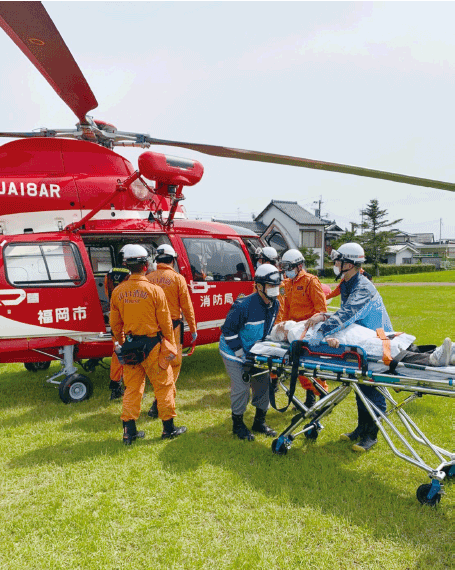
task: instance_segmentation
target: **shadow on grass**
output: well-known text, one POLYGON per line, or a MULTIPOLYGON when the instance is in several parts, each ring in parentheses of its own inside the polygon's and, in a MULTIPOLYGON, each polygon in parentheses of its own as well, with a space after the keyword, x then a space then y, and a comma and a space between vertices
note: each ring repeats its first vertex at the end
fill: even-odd
MULTIPOLYGON (((303 439, 284 456, 274 455, 271 450, 271 438, 257 436, 254 442, 240 441, 231 435, 232 423, 228 419, 224 423, 195 433, 189 433, 171 445, 166 446, 159 454, 163 467, 174 473, 194 472, 207 463, 231 472, 234 478, 239 477, 251 486, 282 506, 283 502, 294 507, 309 507, 323 513, 341 517, 351 525, 368 528, 376 539, 394 539, 409 545, 435 551, 428 555, 432 560, 438 546, 452 544, 447 525, 449 521, 442 511, 418 504, 414 494, 405 496, 397 491, 396 478, 392 480, 390 486, 373 472, 364 473, 352 469, 352 464, 365 460, 365 456, 353 453, 350 445, 337 441, 313 443, 303 439), (427 533, 421 529, 430 525, 433 533, 427 533), (439 545, 434 543, 434 534, 439 535, 439 545), (401 501, 400 508, 396 508, 397 501, 401 501), (405 509, 407 518, 402 518, 405 509)), ((432 566, 422 558, 417 567, 426 568, 432 566)), ((447 491, 453 492, 455 486, 446 484, 447 491)), ((426 481, 422 471, 422 483, 426 481)))

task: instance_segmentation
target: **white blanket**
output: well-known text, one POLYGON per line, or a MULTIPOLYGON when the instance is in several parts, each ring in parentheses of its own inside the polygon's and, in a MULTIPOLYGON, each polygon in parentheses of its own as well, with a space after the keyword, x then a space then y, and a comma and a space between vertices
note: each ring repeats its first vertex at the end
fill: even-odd
MULTIPOLYGON (((335 338, 339 340, 341 344, 361 346, 364 349, 369 357, 379 360, 383 357, 383 342, 377 337, 376 332, 360 325, 352 324, 345 329, 329 336, 328 338, 335 338)), ((415 341, 416 337, 405 333, 403 333, 390 340, 391 355, 393 359, 400 352, 406 349, 415 341)), ((285 321, 284 326, 287 332, 287 341, 290 342, 301 339, 301 336, 305 327, 306 321, 302 321, 297 323, 293 321, 285 321)), ((271 332, 271 340, 277 342, 281 342, 285 341, 284 334, 277 332, 278 325, 275 325, 271 332)), ((303 340, 309 341, 319 329, 322 323, 320 323, 314 327, 308 330, 303 340)), ((388 335, 395 333, 385 333, 388 335)))

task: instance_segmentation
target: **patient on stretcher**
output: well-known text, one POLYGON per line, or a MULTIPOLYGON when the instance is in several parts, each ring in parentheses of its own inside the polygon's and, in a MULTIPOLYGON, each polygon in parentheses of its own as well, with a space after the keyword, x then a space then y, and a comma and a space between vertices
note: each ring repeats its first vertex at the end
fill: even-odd
MULTIPOLYGON (((376 331, 354 323, 324 339, 331 348, 337 348, 341 344, 359 346, 364 349, 370 359, 386 362, 387 358, 405 362, 409 362, 426 366, 444 366, 455 365, 455 344, 453 345, 450 338, 446 338, 440 348, 432 345, 422 347, 414 346, 415 336, 403 333, 376 331)), ((274 326, 271 332, 271 340, 278 342, 292 342, 296 340, 303 340, 308 341, 310 346, 315 339, 317 345, 321 339, 318 333, 322 323, 317 324, 305 332, 306 322, 285 321, 274 326)))

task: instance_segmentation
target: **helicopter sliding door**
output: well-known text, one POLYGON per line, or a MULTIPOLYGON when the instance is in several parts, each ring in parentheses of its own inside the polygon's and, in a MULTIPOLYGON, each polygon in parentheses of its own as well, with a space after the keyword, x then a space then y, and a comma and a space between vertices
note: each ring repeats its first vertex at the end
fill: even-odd
POLYGON ((240 239, 221 239, 214 237, 183 237, 182 241, 188 258, 191 278, 189 282, 189 286, 198 325, 198 333, 205 342, 217 342, 220 332, 219 327, 223 324, 229 310, 238 296, 244 296, 252 293, 253 289, 251 269, 241 243, 240 239))
MULTIPOLYGON (((170 240, 166 234, 147 234, 122 236, 117 233, 109 235, 86 234, 82 235, 88 255, 93 273, 100 305, 103 315, 107 331, 110 332, 109 320, 110 302, 105 289, 105 278, 107 273, 114 267, 122 267, 122 257, 120 251, 125 244, 132 243, 142 244, 150 254, 150 260, 154 259, 156 252, 156 248, 163 243, 170 244, 170 240)), ((150 272, 154 268, 151 263, 150 272)))

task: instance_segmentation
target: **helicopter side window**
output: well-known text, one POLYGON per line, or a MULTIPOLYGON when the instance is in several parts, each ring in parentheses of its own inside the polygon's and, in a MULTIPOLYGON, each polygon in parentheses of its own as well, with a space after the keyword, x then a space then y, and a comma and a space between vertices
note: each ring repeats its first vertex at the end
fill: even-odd
POLYGON ((224 240, 213 238, 183 238, 183 242, 186 249, 194 281, 242 281, 251 280, 251 276, 247 260, 241 247, 240 243, 235 240, 224 240))
POLYGON ((73 243, 43 243, 38 245, 24 244, 9 244, 4 251, 4 260, 7 280, 14 286, 24 287, 44 286, 80 286, 86 279, 79 252, 73 243))
POLYGON ((113 266, 113 250, 112 246, 104 246, 100 247, 92 246, 87 246, 87 249, 89 256, 93 272, 95 275, 100 274, 104 275, 104 274, 108 273, 113 266))
POLYGON ((280 232, 275 231, 271 235, 267 236, 266 240, 269 246, 274 247, 280 256, 285 250, 289 249, 288 248, 287 244, 280 232))
POLYGON ((246 246, 251 258, 254 268, 256 266, 258 259, 258 252, 262 249, 263 245, 261 242, 259 237, 242 237, 243 240, 246 246))

